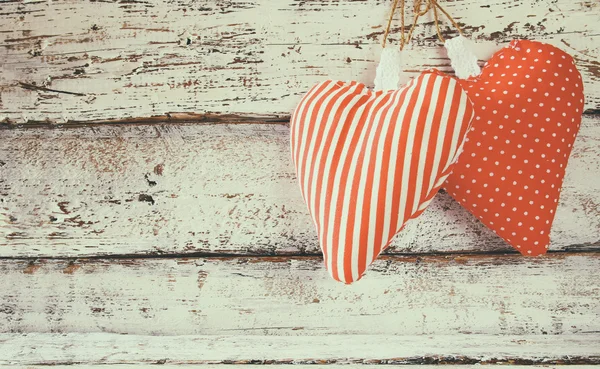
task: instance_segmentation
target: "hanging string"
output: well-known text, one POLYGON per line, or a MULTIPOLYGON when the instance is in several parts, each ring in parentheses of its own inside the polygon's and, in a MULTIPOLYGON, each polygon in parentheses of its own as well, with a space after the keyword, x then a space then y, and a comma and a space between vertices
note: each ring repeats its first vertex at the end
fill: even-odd
POLYGON ((438 20, 438 15, 437 13, 438 9, 442 12, 451 23, 455 29, 459 32, 460 35, 463 35, 463 32, 461 28, 454 19, 450 15, 437 1, 438 0, 429 0, 433 5, 435 23, 438 35, 438 37, 440 41, 445 42, 445 40, 441 34, 441 33, 438 20))
MULTIPOLYGON (((400 49, 402 50, 405 45, 409 43, 412 38, 413 33, 416 28, 417 22, 419 18, 427 13, 431 9, 433 0, 425 0, 425 9, 421 10, 423 0, 415 0, 413 10, 414 14, 413 21, 411 28, 406 38, 406 42, 401 45, 400 49)), ((436 28, 437 26, 437 19, 436 21, 436 28)))
POLYGON ((390 31, 391 23, 393 19, 393 16, 397 8, 399 1, 401 2, 400 8, 402 9, 401 14, 401 42, 403 45, 405 41, 404 22, 404 14, 405 0, 397 0, 393 0, 392 7, 389 17, 386 29, 384 33, 382 43, 382 47, 385 48, 388 36, 390 31))
POLYGON ((437 0, 415 0, 413 8, 414 15, 411 28, 407 36, 405 36, 405 17, 404 12, 405 4, 405 0, 393 0, 392 7, 385 32, 383 37, 382 46, 385 47, 390 30, 392 19, 400 1, 401 13, 401 25, 400 50, 403 50, 404 46, 409 43, 412 38, 413 33, 416 27, 418 19, 422 16, 426 14, 433 8, 434 18, 438 39, 443 43, 446 42, 440 30, 438 11, 442 12, 451 23, 461 36, 463 34, 462 30, 455 20, 450 15, 438 2, 437 0), (425 4, 424 10, 422 8, 424 2, 425 4))

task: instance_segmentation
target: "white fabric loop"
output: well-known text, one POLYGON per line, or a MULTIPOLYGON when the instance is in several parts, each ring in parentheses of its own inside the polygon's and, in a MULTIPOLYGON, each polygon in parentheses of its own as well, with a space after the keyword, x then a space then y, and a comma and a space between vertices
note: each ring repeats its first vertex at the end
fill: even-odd
POLYGON ((374 82, 375 86, 374 90, 394 90, 398 89, 401 81, 402 71, 402 52, 396 47, 387 47, 382 50, 380 61, 376 71, 376 76, 374 82))
POLYGON ((469 40, 463 36, 459 36, 454 38, 446 40, 444 45, 445 47, 452 66, 455 71, 456 76, 461 79, 466 79, 470 77, 476 77, 482 72, 477 62, 477 58, 468 45, 469 40))

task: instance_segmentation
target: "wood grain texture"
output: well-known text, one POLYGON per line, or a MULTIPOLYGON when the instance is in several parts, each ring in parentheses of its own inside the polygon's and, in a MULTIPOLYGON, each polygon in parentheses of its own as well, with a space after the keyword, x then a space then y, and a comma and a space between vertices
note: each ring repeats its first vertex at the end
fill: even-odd
MULTIPOLYGON (((69 362, 65 364, 56 364, 44 362, 39 364, 21 365, 11 365, 11 369, 46 369, 46 365, 52 365, 52 369, 72 369, 75 367, 79 369, 139 369, 139 364, 106 364, 102 363, 94 364, 89 364, 73 363, 69 362)), ((176 360, 168 359, 161 359, 152 364, 161 365, 160 369, 173 369, 177 368, 196 369, 228 369, 239 368, 241 364, 196 364, 182 363, 170 364, 176 360)), ((516 365, 512 363, 501 363, 503 369, 560 369, 565 367, 561 364, 554 364, 532 365, 528 363, 521 365, 516 365)), ((444 363, 444 369, 481 369, 479 362, 475 364, 448 364, 444 363)), ((294 364, 293 369, 322 369, 331 368, 331 364, 314 364, 294 364)), ((377 369, 397 369, 401 364, 382 364, 369 362, 370 365, 377 365, 377 369)), ((290 369, 290 363, 277 364, 267 361, 269 368, 280 369, 290 369)), ((597 369, 597 366, 591 365, 570 364, 568 369, 597 369)), ((349 364, 345 363, 344 369, 349 369, 364 368, 364 364, 349 364)), ((439 369, 439 365, 425 365, 419 364, 419 369, 439 369)), ((47 338, 52 339, 54 335, 48 335, 47 338)), ((44 341, 39 344, 45 346, 44 341)), ((249 363, 253 366, 257 363, 249 363)))
MULTIPOLYGON (((368 364, 383 368, 397 367, 401 364, 419 364, 419 368, 432 369, 440 366, 423 364, 462 364, 458 365, 443 365, 449 369, 473 369, 475 364, 500 364, 509 369, 542 368, 531 364, 544 364, 543 368, 553 368, 557 364, 598 364, 597 347, 600 343, 597 337, 577 335, 553 336, 527 336, 493 337, 482 335, 435 336, 429 337, 385 336, 310 336, 304 337, 234 336, 189 336, 161 337, 122 335, 98 333, 94 334, 36 334, 20 335, 0 334, 0 364, 27 365, 28 369, 32 365, 70 365, 69 368, 100 364, 104 368, 132 368, 126 364, 158 364, 162 368, 173 368, 196 364, 203 368, 216 368, 231 369, 230 365, 265 364, 279 368, 283 365, 305 369, 326 367, 318 364, 346 364, 343 368, 356 368, 360 364, 368 364), (506 364, 523 364, 527 366, 510 365, 506 364)), ((588 369, 585 365, 569 366, 574 369, 588 369)))
MULTIPOLYGON (((289 154, 289 128, 285 125, 243 124, 231 125, 160 125, 83 127, 67 129, 10 129, 0 131, 0 257, 43 256, 53 257, 134 254, 160 255, 198 253, 275 255, 320 253, 316 232, 300 194, 289 154)), ((598 250, 600 238, 600 182, 594 179, 600 177, 600 117, 586 116, 572 154, 553 230, 551 250, 598 250)), ((443 192, 424 214, 403 231, 390 248, 389 253, 423 253, 509 251, 513 250, 443 192)))
MULTIPOLYGON (((287 117, 302 95, 313 84, 325 78, 354 79, 371 85, 380 51, 380 42, 390 3, 378 0, 344 1, 201 0, 95 1, 62 0, 49 2, 16 0, 0 3, 0 44, 4 50, 0 55, 0 120, 17 123, 84 121, 160 116, 178 112, 260 114, 287 117)), ((476 52, 481 60, 486 60, 496 50, 513 38, 529 38, 548 42, 564 49, 574 56, 584 78, 587 98, 586 109, 593 111, 600 108, 600 37, 596 29, 600 19, 600 4, 595 0, 509 1, 482 0, 475 4, 469 0, 458 0, 443 4, 463 26, 466 35, 478 42, 476 52)), ((420 20, 412 47, 408 49, 405 70, 413 75, 427 68, 434 67, 450 72, 449 60, 436 38, 431 15, 420 20)), ((391 37, 392 44, 398 40, 399 22, 396 18, 391 37)), ((457 34, 444 22, 443 33, 447 38, 457 34)))
POLYGON ((348 286, 331 280, 319 257, 298 257, 82 260, 71 261, 43 260, 0 260, 0 325, 2 333, 90 333, 97 332, 144 335, 162 335, 311 336, 315 335, 454 336, 582 335, 594 340, 600 339, 600 280, 596 277, 600 266, 600 253, 562 254, 536 258, 524 258, 518 255, 480 256, 469 255, 412 257, 386 256, 376 262, 360 282, 348 286))

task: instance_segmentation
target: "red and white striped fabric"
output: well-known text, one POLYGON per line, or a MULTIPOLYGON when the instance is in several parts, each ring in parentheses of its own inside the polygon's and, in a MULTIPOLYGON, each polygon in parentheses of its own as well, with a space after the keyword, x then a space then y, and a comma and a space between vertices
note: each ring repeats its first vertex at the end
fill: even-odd
POLYGON ((473 114, 471 102, 455 79, 435 70, 422 74, 400 90, 373 92, 360 83, 328 80, 313 87, 303 98, 293 114, 291 122, 291 149, 302 193, 317 230, 327 269, 334 279, 347 283, 360 279, 367 268, 387 246, 408 220, 417 217, 427 206, 450 173, 460 151, 473 114))

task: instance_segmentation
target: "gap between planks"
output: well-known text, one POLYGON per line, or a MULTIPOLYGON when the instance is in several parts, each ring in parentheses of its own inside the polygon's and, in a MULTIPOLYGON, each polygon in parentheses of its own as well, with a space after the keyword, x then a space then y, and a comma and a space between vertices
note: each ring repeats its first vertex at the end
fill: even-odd
MULTIPOLYGON (((322 260, 322 253, 297 253, 269 255, 259 253, 255 254, 210 253, 204 252, 192 252, 190 253, 168 253, 146 254, 113 254, 85 256, 0 256, 0 261, 28 261, 31 266, 35 266, 36 262, 53 261, 67 261, 73 263, 98 260, 115 261, 123 260, 168 259, 181 259, 185 260, 201 258, 225 261, 232 260, 243 260, 259 262, 283 262, 295 260, 322 260)), ((397 252, 382 254, 378 259, 394 262, 407 262, 439 260, 479 260, 494 257, 508 257, 521 256, 518 251, 488 250, 477 252, 419 252, 410 253, 406 252, 397 252)), ((577 255, 582 256, 600 254, 600 241, 581 245, 575 245, 559 250, 550 250, 540 258, 561 258, 565 256, 577 255)), ((520 257, 527 258, 525 255, 520 257)))
POLYGON ((170 113, 162 115, 143 117, 102 120, 72 120, 64 122, 56 122, 48 120, 38 121, 32 120, 25 123, 19 123, 6 119, 0 123, 0 129, 17 129, 54 128, 62 129, 69 128, 75 128, 94 127, 107 125, 115 127, 123 125, 131 126, 134 125, 157 125, 172 124, 176 125, 189 124, 280 124, 288 125, 290 121, 290 115, 243 115, 233 114, 187 113, 184 112, 180 113, 170 113))
MULTIPOLYGON (((46 128, 50 129, 55 128, 60 129, 93 127, 106 125, 116 127, 123 125, 131 126, 134 125, 158 125, 171 124, 175 125, 212 124, 276 124, 289 125, 290 119, 290 115, 251 115, 196 113, 183 113, 171 113, 163 115, 144 117, 102 120, 72 120, 60 123, 48 120, 42 121, 29 121, 26 123, 19 123, 6 119, 0 123, 0 129, 33 129, 46 128)), ((589 109, 583 112, 584 117, 596 118, 600 116, 600 109, 589 109)))

